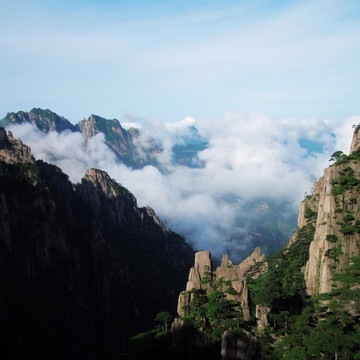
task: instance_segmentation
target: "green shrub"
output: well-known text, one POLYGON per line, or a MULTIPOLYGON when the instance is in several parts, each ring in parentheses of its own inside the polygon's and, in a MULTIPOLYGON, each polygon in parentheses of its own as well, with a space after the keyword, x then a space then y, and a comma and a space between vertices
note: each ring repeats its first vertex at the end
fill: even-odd
POLYGON ((333 248, 328 249, 325 254, 328 258, 335 260, 333 261, 338 261, 338 257, 343 254, 341 247, 341 245, 338 246, 333 248))
POLYGON ((326 235, 326 240, 330 242, 334 243, 338 241, 338 236, 333 234, 330 234, 326 235))
POLYGON ((343 227, 339 230, 345 235, 351 235, 356 234, 354 233, 358 230, 353 226, 351 225, 347 225, 343 227))
POLYGON ((345 214, 343 218, 345 222, 349 222, 355 220, 355 219, 354 215, 350 213, 351 214, 345 214))
POLYGON ((305 213, 305 218, 309 220, 314 218, 317 214, 317 213, 310 208, 311 207, 306 206, 305 213))

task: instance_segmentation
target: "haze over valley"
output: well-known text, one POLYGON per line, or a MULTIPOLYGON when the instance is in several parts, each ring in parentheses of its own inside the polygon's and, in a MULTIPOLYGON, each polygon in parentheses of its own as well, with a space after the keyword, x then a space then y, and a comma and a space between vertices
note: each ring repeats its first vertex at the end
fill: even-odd
MULTIPOLYGON (((36 158, 55 164, 70 176, 70 180, 75 183, 80 181, 87 169, 94 167, 105 170, 118 182, 122 184, 135 195, 140 206, 150 205, 169 228, 181 234, 197 250, 210 249, 216 259, 227 251, 236 262, 246 257, 253 248, 260 245, 265 253, 269 255, 279 250, 289 239, 297 224, 298 207, 305 195, 311 193, 312 184, 322 173, 324 167, 329 163, 330 156, 336 149, 348 149, 353 125, 360 122, 360 117, 356 116, 339 121, 332 121, 320 119, 293 119, 273 120, 267 116, 259 114, 246 115, 227 113, 215 121, 202 121, 189 117, 170 123, 137 118, 126 119, 118 125, 124 130, 136 128, 140 130, 134 141, 133 157, 138 161, 132 163, 128 156, 120 157, 107 145, 105 137, 120 137, 112 129, 105 136, 106 126, 97 129, 100 123, 92 124, 92 116, 87 120, 94 136, 87 138, 79 131, 48 131, 41 128, 41 119, 50 122, 52 117, 61 118, 49 110, 34 109, 29 113, 37 127, 28 122, 15 125, 13 121, 8 122, 8 129, 30 146, 36 158)), ((113 125, 112 121, 97 117, 99 121, 113 125)), ((8 115, 2 122, 12 117, 8 115)), ((67 126, 72 129, 69 121, 67 126)))

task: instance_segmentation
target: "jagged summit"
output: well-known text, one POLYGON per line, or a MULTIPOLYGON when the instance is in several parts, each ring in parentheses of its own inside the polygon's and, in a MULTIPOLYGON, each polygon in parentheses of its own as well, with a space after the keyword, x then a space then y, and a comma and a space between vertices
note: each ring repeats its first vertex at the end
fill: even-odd
POLYGON ((12 112, 7 114, 4 119, 0 121, 0 125, 5 127, 11 124, 16 124, 29 123, 36 127, 40 130, 46 133, 50 131, 55 131, 59 133, 65 130, 68 130, 73 132, 76 131, 76 127, 68 120, 64 117, 60 116, 48 109, 34 108, 29 112, 20 111, 16 113, 12 112))
MULTIPOLYGON (((104 171, 97 169, 92 168, 92 169, 87 170, 82 180, 83 185, 86 182, 91 182, 95 187, 100 190, 108 197, 115 197, 121 195, 125 192, 127 192, 130 194, 127 190, 119 185, 116 181, 112 180, 108 174, 104 171)), ((136 205, 136 200, 135 203, 136 205)))
POLYGON ((249 301, 248 294, 248 288, 246 282, 246 273, 250 267, 264 260, 265 255, 261 255, 261 247, 256 247, 250 256, 245 259, 238 265, 234 265, 227 255, 223 255, 221 265, 215 269, 211 260, 211 252, 207 250, 196 252, 195 255, 194 265, 190 270, 186 290, 180 293, 178 301, 178 312, 179 316, 184 316, 187 308, 193 299, 192 294, 192 290, 204 290, 209 294, 216 289, 216 285, 219 280, 227 282, 231 282, 231 286, 234 292, 227 294, 227 298, 238 301, 241 306, 244 318, 249 321, 250 315, 249 301))

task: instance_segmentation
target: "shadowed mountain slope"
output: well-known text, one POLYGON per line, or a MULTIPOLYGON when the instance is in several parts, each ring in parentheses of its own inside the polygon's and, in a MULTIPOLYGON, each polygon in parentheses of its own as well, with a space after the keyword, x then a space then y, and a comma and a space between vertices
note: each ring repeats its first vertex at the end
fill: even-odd
POLYGON ((193 259, 193 252, 180 236, 166 230, 151 208, 138 208, 134 196, 102 171, 94 169, 88 170, 81 183, 74 185, 58 167, 33 159, 30 149, 0 128, 0 334, 3 346, 2 353, 13 359, 117 359, 124 350, 128 337, 137 332, 151 327, 156 314, 164 309, 175 313, 177 295, 186 283, 187 273, 193 259))

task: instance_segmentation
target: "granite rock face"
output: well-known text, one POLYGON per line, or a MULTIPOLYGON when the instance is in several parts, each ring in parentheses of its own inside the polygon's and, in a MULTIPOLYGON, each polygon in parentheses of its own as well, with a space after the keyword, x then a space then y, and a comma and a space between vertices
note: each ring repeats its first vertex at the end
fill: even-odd
POLYGON ((100 133, 104 134, 105 142, 113 151, 119 160, 132 167, 142 167, 146 165, 157 165, 157 156, 162 150, 158 143, 153 139, 149 137, 144 138, 144 135, 137 129, 130 128, 129 130, 125 130, 121 125, 119 121, 115 119, 106 119, 96 115, 92 115, 87 119, 81 120, 76 126, 81 132, 86 140, 100 133))
POLYGON ((188 280, 186 287, 186 291, 190 291, 192 289, 199 289, 205 287, 201 282, 205 277, 206 273, 211 273, 212 268, 211 255, 210 251, 206 250, 207 251, 200 251, 195 253, 195 262, 194 266, 190 270, 188 280))
POLYGON ((237 294, 226 294, 227 298, 238 301, 241 306, 245 320, 250 320, 250 311, 248 295, 248 289, 245 278, 246 272, 252 265, 263 260, 265 256, 261 254, 261 250, 258 246, 250 256, 245 259, 238 265, 233 265, 231 260, 228 257, 228 255, 224 255, 220 266, 215 269, 214 268, 211 261, 211 254, 209 250, 197 252, 195 255, 195 264, 190 270, 186 290, 180 293, 178 301, 178 313, 180 317, 185 315, 184 309, 190 302, 192 298, 190 293, 192 289, 204 289, 207 293, 211 293, 214 285, 218 279, 229 280, 237 294), (204 282, 205 277, 209 281, 204 282))
POLYGON ((88 119, 81 120, 77 125, 84 137, 88 139, 94 136, 99 133, 104 132, 107 144, 113 149, 115 153, 121 156, 126 156, 131 148, 131 146, 127 132, 125 129, 123 129, 118 120, 108 120, 101 117, 95 115, 91 115, 88 119))
POLYGON ((120 358, 122 352, 126 350, 126 341, 129 336, 151 328, 156 314, 165 310, 175 313, 177 295, 185 286, 187 273, 193 258, 193 252, 180 236, 167 230, 151 208, 138 208, 135 197, 101 170, 90 169, 79 184, 71 184, 67 176, 58 168, 33 158, 29 148, 0 129, 0 331, 2 347, 1 351, 5 358, 27 359, 33 358, 62 359, 109 359, 120 358))
POLYGON ((27 146, 23 144, 20 140, 14 139, 12 133, 7 134, 5 129, 0 127, 0 161, 3 161, 7 163, 34 163, 35 160, 31 153, 31 149, 27 146))
MULTIPOLYGON (((310 245, 309 252, 309 258, 304 273, 305 277, 307 294, 311 296, 316 294, 330 292, 333 284, 332 278, 334 271, 338 272, 348 267, 349 263, 349 258, 360 254, 360 235, 358 230, 360 222, 360 214, 359 209, 360 197, 358 187, 354 185, 360 178, 360 164, 355 159, 345 163, 331 166, 324 171, 324 175, 315 183, 313 195, 308 197, 302 204, 303 211, 300 211, 299 224, 303 225, 306 221, 303 214, 306 208, 310 208, 317 213, 314 238, 310 245)), ((359 132, 356 128, 351 147, 351 154, 359 148, 359 132)))

